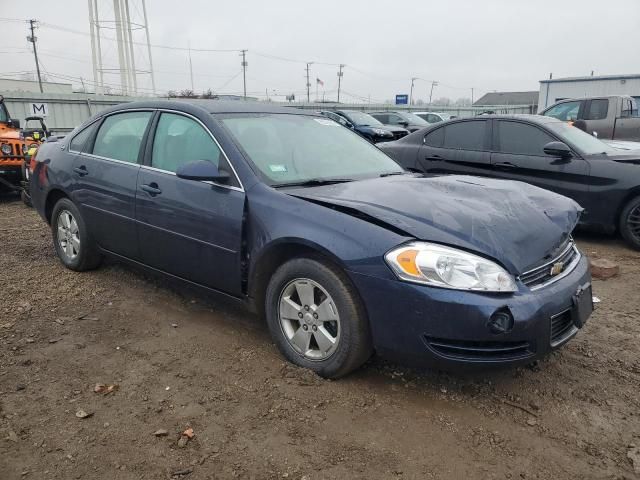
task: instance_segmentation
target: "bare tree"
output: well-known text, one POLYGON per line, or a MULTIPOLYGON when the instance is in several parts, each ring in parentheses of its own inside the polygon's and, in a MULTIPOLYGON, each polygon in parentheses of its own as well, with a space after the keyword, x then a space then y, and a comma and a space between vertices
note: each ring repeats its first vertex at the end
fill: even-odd
POLYGON ((179 96, 185 98, 194 98, 197 96, 196 95, 193 90, 189 89, 183 89, 182 91, 181 89, 179 96))
POLYGON ((206 99, 211 99, 215 97, 215 95, 211 89, 210 88, 202 92, 201 98, 206 99))

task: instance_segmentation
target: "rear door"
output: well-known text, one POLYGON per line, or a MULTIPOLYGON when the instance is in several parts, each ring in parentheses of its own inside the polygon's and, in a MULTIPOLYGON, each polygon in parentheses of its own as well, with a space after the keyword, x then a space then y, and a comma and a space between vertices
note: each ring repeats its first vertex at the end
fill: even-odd
POLYGON ((240 253, 245 194, 227 158, 216 140, 202 122, 194 117, 174 112, 162 112, 156 120, 153 134, 149 137, 144 163, 137 180, 136 215, 142 259, 144 263, 157 269, 208 287, 236 295, 241 293, 241 262, 240 253), (231 173, 232 181, 226 185, 178 178, 175 173, 180 166, 196 160, 206 160, 231 173))
POLYGON ((522 181, 556 192, 574 199, 583 206, 587 207, 589 178, 589 163, 575 154, 571 159, 562 159, 544 154, 544 146, 550 142, 559 140, 537 125, 522 122, 507 120, 495 120, 494 135, 494 151, 491 156, 493 175, 499 178, 522 181))
MULTIPOLYGON (((99 126, 96 133, 89 139, 75 138, 71 140, 70 150, 79 149, 74 159, 72 173, 74 180, 74 197, 88 226, 97 243, 104 249, 129 258, 138 259, 139 255, 134 215, 135 208, 136 182, 140 168, 139 161, 142 157, 141 149, 153 112, 149 111, 129 111, 115 113, 105 117, 99 126)), ((84 131, 77 135, 83 135, 84 131)))
POLYGON ((486 120, 467 120, 453 123, 448 123, 427 133, 419 153, 418 162, 424 172, 438 174, 466 174, 486 176, 491 174, 491 157, 490 153, 491 131, 491 122, 486 120))

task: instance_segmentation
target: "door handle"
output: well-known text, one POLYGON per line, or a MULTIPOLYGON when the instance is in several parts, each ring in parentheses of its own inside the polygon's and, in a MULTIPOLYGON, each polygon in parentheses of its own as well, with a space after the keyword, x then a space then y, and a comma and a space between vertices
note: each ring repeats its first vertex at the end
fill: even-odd
POLYGON ((83 164, 82 166, 73 168, 73 171, 77 174, 82 177, 83 176, 88 175, 89 172, 88 172, 86 167, 83 164))
POLYGON ((517 168, 517 165, 514 164, 509 162, 498 162, 500 163, 496 163, 493 165, 497 168, 506 169, 513 169, 517 168))
POLYGON ((162 190, 158 188, 158 187, 157 183, 153 182, 149 184, 145 184, 141 185, 141 189, 146 192, 148 193, 152 196, 158 195, 162 193, 162 190))
POLYGON ((442 161, 443 159, 441 156, 437 155, 434 155, 430 156, 426 156, 425 159, 431 161, 442 161))

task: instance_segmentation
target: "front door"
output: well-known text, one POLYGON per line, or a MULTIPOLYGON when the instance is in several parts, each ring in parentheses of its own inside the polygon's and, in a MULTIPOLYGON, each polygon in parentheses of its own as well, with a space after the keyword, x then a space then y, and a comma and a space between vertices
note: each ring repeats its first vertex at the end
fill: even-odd
POLYGON ((101 123, 94 140, 91 126, 79 133, 70 143, 70 150, 78 152, 73 162, 72 175, 74 179, 73 188, 74 201, 78 204, 89 230, 102 248, 129 258, 138 259, 138 247, 134 213, 135 209, 136 182, 140 166, 138 161, 141 156, 141 146, 153 112, 149 111, 132 111, 109 115, 101 123))
POLYGON ((588 162, 575 155, 571 158, 564 159, 544 154, 544 147, 547 143, 558 140, 538 126, 516 121, 497 120, 494 150, 491 157, 493 169, 493 176, 506 179, 523 181, 566 196, 575 200, 585 208, 588 204, 589 176, 590 168, 588 162))
POLYGON ((238 181, 230 168, 226 157, 212 135, 205 126, 192 117, 175 113, 163 112, 159 118, 148 156, 137 180, 136 215, 141 252, 144 263, 157 269, 202 285, 232 294, 239 294, 241 290, 241 239, 245 195, 238 181), (219 185, 210 182, 179 179, 175 173, 182 164, 198 160, 207 160, 232 173, 231 184, 219 185))

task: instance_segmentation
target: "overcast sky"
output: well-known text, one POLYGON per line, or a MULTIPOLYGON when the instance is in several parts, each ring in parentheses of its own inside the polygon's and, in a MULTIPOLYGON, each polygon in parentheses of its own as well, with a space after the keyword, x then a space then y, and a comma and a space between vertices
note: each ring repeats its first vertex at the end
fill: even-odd
MULTIPOLYGON (((306 95, 305 62, 317 62, 311 66, 311 97, 315 97, 316 77, 325 83, 318 89, 319 97, 334 98, 337 85, 336 64, 345 63, 343 82, 344 99, 371 97, 372 102, 388 100, 400 93, 409 93, 411 77, 419 77, 415 84, 414 98, 428 99, 432 80, 439 81, 433 97, 470 97, 473 86, 476 98, 489 91, 538 90, 538 81, 553 72, 554 77, 609 74, 640 73, 640 0, 442 0, 364 1, 246 0, 197 2, 193 0, 147 0, 151 43, 155 45, 197 49, 248 50, 247 90, 252 95, 280 97, 294 92, 299 99, 306 95)), ((0 75, 34 70, 34 61, 26 40, 27 24, 16 20, 31 17, 43 22, 37 33, 43 69, 55 80, 70 76, 77 87, 82 76, 89 89, 93 80, 87 0, 13 2, 1 0, 0 25, 2 32, 0 47, 0 75)), ((241 61, 238 52, 192 52, 194 88, 197 93, 209 88, 218 93, 242 93, 241 61)), ((162 93, 191 87, 188 52, 156 47, 152 49, 157 90, 162 93)), ((105 38, 102 43, 105 68, 117 66, 116 43, 105 38)), ((149 69, 144 47, 135 45, 138 68, 149 69)), ((130 0, 132 20, 141 20, 140 0, 130 0)), ((113 16, 113 1, 100 0, 106 18, 113 16)), ((151 89, 148 75, 139 74, 140 88, 151 89)), ((111 73, 104 79, 118 90, 119 77, 111 73)), ((114 30, 105 30, 105 37, 114 37, 114 30)), ((142 40, 141 32, 135 32, 135 40, 142 40)))

